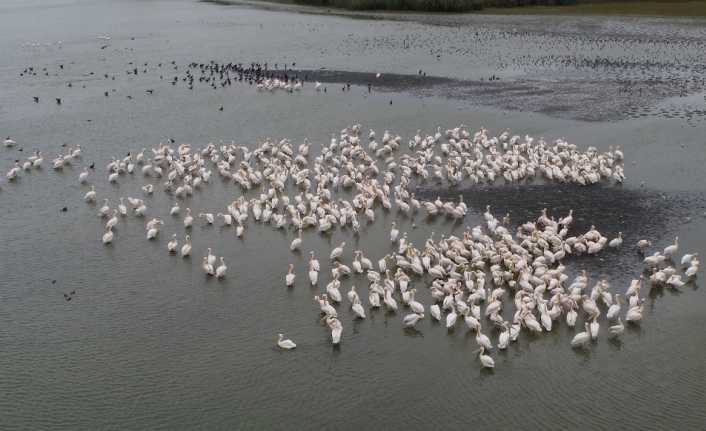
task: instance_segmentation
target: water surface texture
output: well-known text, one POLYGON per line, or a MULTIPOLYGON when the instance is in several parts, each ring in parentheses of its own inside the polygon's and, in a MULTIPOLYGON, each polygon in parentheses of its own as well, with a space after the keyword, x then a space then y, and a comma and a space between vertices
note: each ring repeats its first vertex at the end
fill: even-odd
MULTIPOLYGON (((419 247, 432 231, 448 235, 481 223, 486 204, 518 224, 538 216, 544 206, 559 217, 574 209, 578 232, 594 223, 609 238, 625 233, 623 249, 565 261, 571 275, 588 269, 590 287, 604 276, 619 293, 644 269, 633 245, 641 238, 650 238, 660 250, 680 235, 680 254, 706 249, 706 99, 706 22, 692 19, 513 16, 384 15, 363 19, 180 0, 3 0, 0 7, 0 135, 14 137, 19 147, 0 150, 1 173, 36 149, 45 153, 45 168, 22 175, 17 183, 0 182, 0 430, 220 429, 247 430, 475 429, 703 430, 706 425, 706 298, 698 280, 679 291, 655 291, 648 295, 642 325, 628 329, 619 341, 608 341, 605 321, 598 341, 582 352, 568 346, 574 332, 561 323, 549 334, 523 336, 505 352, 493 353, 497 368, 491 373, 479 369, 474 335, 459 325, 453 333, 425 318, 413 332, 402 330, 402 313, 370 312, 367 320, 354 322, 346 303, 338 310, 345 330, 341 347, 333 348, 311 296, 318 292, 302 282, 287 291, 283 279, 289 263, 295 263, 299 281, 305 278, 306 255, 288 252, 293 233, 251 223, 242 239, 218 225, 193 227, 194 257, 189 263, 165 253, 171 232, 184 233, 179 221, 167 216, 173 199, 160 191, 147 200, 151 216, 162 216, 167 223, 158 242, 144 240, 144 221, 131 216, 119 222, 119 237, 110 248, 100 243, 104 222, 81 199, 86 190, 76 180, 83 166, 95 161, 94 181, 99 197, 142 196, 140 174, 112 186, 105 180, 108 161, 171 139, 197 146, 225 141, 253 147, 267 137, 312 141, 312 153, 343 128, 358 123, 381 134, 386 128, 408 139, 420 129, 428 133, 460 125, 552 139, 563 137, 582 148, 620 146, 626 155, 626 184, 586 188, 537 184, 448 188, 420 185, 419 196, 465 196, 470 212, 462 222, 403 220, 399 225, 419 247), (315 92, 311 81, 297 94, 259 92, 245 81, 214 89, 198 81, 190 91, 182 80, 189 63, 266 62, 322 82, 327 91, 315 92), (210 246, 229 263, 228 277, 220 282, 205 277, 197 262, 210 246), (50 159, 79 143, 83 149, 83 160, 59 172, 50 169, 50 159), (298 343, 296 351, 282 352, 274 345, 279 331, 298 343), (62 295, 75 291, 70 302, 62 295)), ((303 250, 315 250, 322 262, 321 280, 328 281, 328 251, 343 240, 350 242, 344 259, 350 263, 353 247, 362 248, 375 261, 392 250, 387 236, 396 212, 378 214, 377 223, 363 227, 359 240, 340 230, 329 237, 305 232, 303 250)), ((187 201, 191 208, 219 212, 242 192, 214 175, 213 184, 187 201)), ((430 303, 426 281, 413 280, 425 305, 430 303)), ((343 282, 345 292, 354 281, 364 292, 363 278, 343 282)))

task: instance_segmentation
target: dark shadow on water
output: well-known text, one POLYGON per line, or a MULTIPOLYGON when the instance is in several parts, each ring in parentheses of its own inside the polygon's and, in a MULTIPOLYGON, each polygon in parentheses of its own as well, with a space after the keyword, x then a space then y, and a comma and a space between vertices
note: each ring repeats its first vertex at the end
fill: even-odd
POLYGON ((622 349, 622 345, 623 345, 622 341, 619 336, 609 336, 608 340, 608 344, 611 349, 617 351, 623 350, 622 349))
POLYGON ((416 337, 423 338, 424 334, 420 331, 414 327, 406 327, 404 328, 403 329, 403 334, 408 337, 416 337))
POLYGON ((641 337, 643 330, 640 324, 638 323, 632 323, 628 322, 626 323, 625 324, 625 330, 629 332, 634 336, 635 335, 639 337, 637 338, 641 337))
POLYGON ((490 368, 482 367, 482 365, 479 371, 479 376, 482 378, 489 378, 489 377, 494 375, 496 373, 495 372, 494 368, 490 368))
POLYGON ((590 344, 584 347, 571 347, 572 350, 574 354, 577 358, 581 359, 583 363, 587 363, 590 361, 592 353, 590 344))

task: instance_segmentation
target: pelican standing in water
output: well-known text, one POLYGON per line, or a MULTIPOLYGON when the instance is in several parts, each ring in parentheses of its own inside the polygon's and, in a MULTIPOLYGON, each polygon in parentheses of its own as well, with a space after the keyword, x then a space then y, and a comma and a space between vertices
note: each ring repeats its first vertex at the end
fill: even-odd
POLYGON ((618 318, 618 323, 615 325, 609 327, 609 332, 611 336, 617 336, 621 335, 624 331, 625 328, 619 316, 618 318))
POLYGON ((296 345, 292 340, 288 339, 284 339, 284 337, 282 333, 278 334, 278 339, 277 344, 281 349, 288 350, 296 348, 296 345))
POLYGON ((589 327, 589 323, 585 323, 585 331, 576 334, 573 338, 571 342, 571 346, 575 348, 578 347, 585 347, 590 340, 591 339, 591 335, 589 327))
POLYGON ((403 321, 403 325, 406 327, 414 327, 418 321, 424 317, 424 314, 412 313, 411 313, 404 316, 403 321))
POLYGON ((205 256, 203 258, 202 264, 202 268, 205 273, 210 276, 211 276, 215 275, 215 271, 212 264, 209 263, 208 258, 209 257, 205 256))
POLYGON ((185 238, 185 244, 182 246, 181 251, 181 256, 184 258, 190 256, 192 248, 190 235, 186 235, 185 238))
POLYGON ((399 234, 399 230, 396 227, 396 222, 393 221, 392 223, 392 227, 390 233, 390 240, 392 243, 396 242, 399 234))
POLYGON ((333 249, 330 254, 330 259, 332 260, 336 260, 340 258, 343 253, 344 248, 346 244, 345 242, 342 242, 340 246, 333 249))
POLYGON ((291 251, 295 251, 299 249, 302 243, 302 239, 301 234, 302 232, 300 228, 298 231, 298 236, 294 239, 292 241, 290 245, 290 249, 291 251))
POLYGON ((102 237, 102 240, 103 244, 109 244, 113 241, 114 235, 110 226, 107 230, 102 237))
POLYGON ((479 359, 483 368, 490 368, 490 369, 494 368, 495 364, 493 359, 489 355, 485 355, 485 351, 484 347, 481 346, 479 350, 479 359))
POLYGON ((167 247, 168 253, 172 254, 177 252, 178 245, 177 236, 176 234, 172 234, 172 239, 168 242, 167 247))
POLYGON ((227 271, 227 267, 224 261, 224 257, 220 257, 220 264, 215 270, 215 274, 218 279, 221 279, 225 277, 227 271))
POLYGON ((295 279, 294 266, 293 264, 289 264, 289 267, 288 272, 285 277, 286 286, 289 287, 293 286, 294 284, 295 279))
POLYGON ((84 200, 88 203, 94 203, 96 200, 96 196, 95 187, 93 186, 91 186, 91 190, 86 193, 84 197, 84 200))
POLYGON ((329 327, 331 331, 331 336, 332 344, 336 345, 340 343, 343 328, 341 322, 337 318, 329 315, 326 319, 326 323, 329 327))

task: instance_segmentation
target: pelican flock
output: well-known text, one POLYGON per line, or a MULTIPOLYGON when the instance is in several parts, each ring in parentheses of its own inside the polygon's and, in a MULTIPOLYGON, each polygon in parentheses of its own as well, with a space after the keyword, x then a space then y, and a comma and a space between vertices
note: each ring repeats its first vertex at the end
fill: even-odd
MULTIPOLYGON (((618 147, 602 153, 592 147, 582 150, 562 139, 551 142, 506 132, 492 137, 485 128, 472 134, 464 125, 425 136, 420 131, 403 146, 402 138, 386 130, 379 138, 373 130, 363 139, 359 124, 333 135, 316 156, 310 154, 309 140, 296 147, 288 140, 265 140, 254 148, 233 144, 212 144, 196 149, 187 144, 164 143, 109 161, 105 178, 117 188, 125 176, 144 178, 142 198, 126 196, 113 209, 105 198, 98 214, 108 219, 101 240, 107 247, 119 240, 118 217, 151 217, 145 226, 147 241, 161 241, 160 230, 170 229, 166 251, 191 263, 193 224, 211 225, 222 219, 224 229, 234 229, 239 239, 253 223, 289 232, 284 248, 295 254, 306 247, 305 232, 328 236, 337 229, 359 237, 362 225, 376 223, 376 213, 387 212, 402 220, 445 218, 459 222, 470 212, 464 200, 420 199, 415 194, 418 185, 428 184, 447 187, 465 185, 538 181, 584 185, 624 181, 624 155, 618 147), (240 195, 216 210, 193 211, 184 205, 192 195, 210 186, 214 172, 240 195), (160 191, 170 196, 168 208, 151 208, 152 195, 160 191), (170 214, 169 220, 151 216, 161 212, 170 214)), ((289 264, 284 277, 287 288, 302 283, 322 290, 314 297, 323 327, 327 327, 334 346, 346 338, 340 312, 343 307, 342 279, 353 279, 355 284, 346 294, 350 310, 345 319, 366 319, 365 298, 370 309, 383 308, 389 313, 399 313, 401 326, 412 329, 431 316, 430 322, 441 322, 451 332, 463 326, 474 333, 482 368, 496 367, 491 354, 526 336, 554 331, 558 325, 583 328, 568 344, 577 349, 587 348, 601 337, 601 325, 610 336, 621 336, 625 324, 639 324, 643 317, 644 287, 678 289, 696 278, 699 268, 698 253, 687 254, 676 264, 679 241, 644 257, 645 275, 638 274, 625 290, 602 279, 590 283, 585 270, 572 279, 566 265, 573 255, 595 255, 624 245, 621 231, 610 240, 593 225, 586 232, 575 232, 573 211, 559 218, 546 208, 535 218, 512 228, 508 217, 497 218, 489 204, 482 215, 483 224, 465 228, 462 233, 435 238, 433 232, 423 244, 414 244, 396 220, 389 228, 389 250, 354 250, 344 242, 334 245, 326 261, 331 272, 323 271, 313 250, 304 269, 309 279, 297 282, 295 265, 289 264), (427 289, 432 303, 424 305, 415 293, 427 289), (357 293, 356 286, 367 285, 367 295, 357 293), (379 255, 376 266, 368 256, 379 255)), ((209 247, 200 264, 207 277, 226 278, 227 263, 209 247)), ((19 188, 26 170, 41 170, 41 154, 36 152, 23 172, 17 160, 5 177, 19 188)), ((90 170, 82 169, 79 179, 87 206, 94 206, 99 199, 90 170)), ((55 170, 82 160, 79 146, 54 159, 55 170)), ((653 243, 643 239, 636 244, 639 252, 645 255, 653 243)), ((292 350, 296 345, 279 334, 278 346, 292 350)), ((6 140, 5 147, 17 145, 6 140)))

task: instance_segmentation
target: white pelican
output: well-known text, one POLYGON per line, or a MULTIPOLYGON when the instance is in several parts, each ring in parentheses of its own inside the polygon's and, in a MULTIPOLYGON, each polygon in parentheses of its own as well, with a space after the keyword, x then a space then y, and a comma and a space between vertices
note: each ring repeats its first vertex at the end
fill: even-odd
POLYGON ((113 215, 106 223, 106 228, 111 228, 117 225, 118 221, 117 214, 118 216, 118 210, 113 210, 113 215))
POLYGON ((493 346, 490 340, 486 335, 481 332, 481 326, 479 325, 476 330, 476 338, 475 338, 478 345, 488 350, 491 350, 493 346))
POLYGON ((278 334, 278 338, 277 345, 281 348, 285 350, 288 350, 296 348, 296 345, 292 340, 288 339, 284 339, 284 337, 282 333, 278 334))
POLYGON ((227 271, 227 267, 224 261, 224 257, 220 257, 220 265, 215 269, 215 273, 216 277, 220 279, 225 277, 227 271))
POLYGON ((498 343, 498 349, 503 350, 507 348, 509 344, 510 338, 510 331, 506 323, 503 326, 504 330, 500 333, 498 343))
POLYGON ((395 241, 396 243, 399 234, 399 230, 396 227, 396 222, 393 221, 392 223, 392 227, 390 233, 390 241, 394 243, 395 241))
POLYGON ((342 242, 340 246, 333 249, 330 254, 330 258, 331 260, 335 260, 339 258, 343 253, 343 250, 346 244, 345 242, 342 242))
POLYGON ((671 258, 678 250, 678 242, 679 238, 677 237, 676 237, 673 245, 668 246, 664 249, 663 254, 666 258, 671 259, 671 258))
POLYGON ((631 307, 628 311, 626 317, 626 321, 628 322, 635 323, 639 323, 642 319, 642 315, 643 309, 642 305, 636 305, 638 306, 631 307))
POLYGON ((40 152, 37 152, 37 158, 32 161, 33 167, 38 169, 41 167, 41 163, 42 165, 44 159, 43 158, 40 154, 40 152))
POLYGON ((481 362, 482 367, 485 368, 494 368, 495 364, 493 359, 489 355, 485 355, 484 352, 485 352, 484 347, 481 346, 479 350, 479 358, 481 362))
POLYGON ((441 312, 440 308, 438 304, 434 304, 430 306, 430 313, 435 320, 440 321, 441 319, 441 312))
POLYGON ((294 285, 295 278, 296 276, 294 272, 294 265, 289 263, 289 267, 288 272, 285 277, 286 287, 290 287, 294 285))
POLYGON ((213 265, 208 262, 208 257, 204 256, 203 259, 202 264, 202 268, 207 275, 212 276, 216 273, 215 272, 213 266, 213 265))
POLYGON ((79 178, 79 183, 84 184, 87 182, 89 174, 88 168, 84 167, 84 168, 83 172, 80 173, 79 178))
POLYGON ((341 337, 343 328, 341 322, 337 318, 329 315, 326 319, 326 322, 330 329, 331 333, 332 343, 335 345, 339 344, 341 337))
POLYGON ((177 252, 178 244, 176 233, 172 235, 172 240, 168 242, 167 247, 168 252, 171 253, 175 253, 177 252))
POLYGON ((423 314, 425 310, 423 305, 419 302, 415 300, 416 289, 412 289, 410 292, 411 299, 407 302, 412 311, 417 314, 423 314))
POLYGON ((104 199, 104 203, 102 207, 99 209, 99 213, 98 215, 102 217, 107 217, 110 213, 110 208, 108 204, 109 200, 108 199, 104 199))
POLYGON ((452 329, 454 326, 457 320, 458 315, 457 314, 453 306, 452 305, 451 310, 448 315, 447 313, 446 320, 446 325, 447 329, 452 329))
POLYGON ((102 242, 105 244, 109 244, 113 241, 114 235, 111 228, 109 226, 107 230, 102 237, 102 242))
POLYGON ((146 238, 149 240, 154 239, 158 236, 159 232, 159 228, 155 226, 147 230, 146 238))
POLYGON ((122 196, 119 200, 118 209, 119 214, 122 216, 126 216, 127 214, 127 208, 123 202, 124 198, 122 196))
POLYGON ((217 213, 216 217, 220 217, 223 218, 223 225, 226 226, 232 226, 233 222, 233 220, 232 215, 228 214, 224 214, 219 212, 220 213, 217 213))
POLYGON ((216 256, 212 254, 212 250, 209 246, 209 248, 207 248, 207 253, 208 253, 206 257, 207 258, 207 262, 211 265, 215 265, 216 263, 216 256))
POLYGON ((199 213, 198 216, 200 218, 205 218, 207 224, 212 225, 214 222, 214 217, 212 213, 199 213))
POLYGON ((589 323, 585 323, 585 331, 576 334, 573 338, 571 342, 571 347, 584 347, 590 341, 591 337, 589 327, 589 323))
POLYGON ((617 336, 622 334, 623 333, 625 328, 619 316, 618 318, 618 324, 613 326, 609 326, 609 332, 611 336, 617 336))
POLYGON ((334 278, 335 279, 328 283, 326 287, 326 291, 331 300, 336 303, 340 303, 342 299, 342 296, 339 289, 340 282, 334 278))
POLYGON ((606 318, 609 320, 612 320, 618 317, 621 307, 621 295, 616 293, 615 297, 615 301, 609 308, 606 314, 606 318))
POLYGON ((681 265, 684 266, 689 265, 694 258, 698 257, 698 253, 695 253, 691 254, 684 254, 681 260, 681 265))
POLYGON ((91 190, 86 193, 84 197, 84 200, 89 203, 94 203, 96 199, 96 194, 94 186, 91 186, 91 190))
POLYGON ((353 302, 352 306, 351 307, 353 311, 357 318, 364 319, 366 318, 365 312, 363 307, 359 299, 359 298, 356 297, 353 302))
POLYGON ((185 228, 191 228, 191 227, 193 223, 193 215, 192 217, 190 208, 186 208, 186 215, 183 220, 183 224, 185 228))
POLYGON ((619 232, 617 237, 611 240, 608 245, 612 248, 617 248, 621 246, 623 241, 622 236, 622 232, 619 232))
POLYGON ((414 327, 418 321, 424 317, 424 314, 412 313, 405 315, 403 319, 403 325, 406 327, 414 327))
POLYGON ((190 256, 192 247, 191 242, 190 236, 186 234, 185 238, 185 242, 181 249, 181 256, 185 258, 189 256, 190 256))
POLYGON ((302 244, 301 229, 299 229, 298 232, 298 236, 294 239, 292 241, 290 245, 290 250, 293 251, 298 250, 302 244))
POLYGON ((638 251, 643 254, 652 244, 651 245, 651 241, 643 239, 637 242, 638 251))

